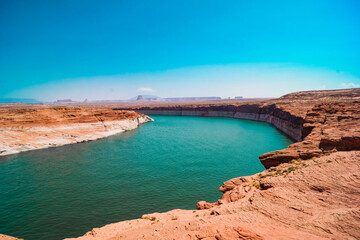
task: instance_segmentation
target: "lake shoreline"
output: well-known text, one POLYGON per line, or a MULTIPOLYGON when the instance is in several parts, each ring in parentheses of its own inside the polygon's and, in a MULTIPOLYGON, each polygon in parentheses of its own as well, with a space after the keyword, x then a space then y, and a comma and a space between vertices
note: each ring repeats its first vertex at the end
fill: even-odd
POLYGON ((105 109, 88 109, 58 108, 33 109, 29 110, 19 109, 16 108, 0 112, 2 116, 11 112, 14 116, 3 120, 0 129, 0 157, 7 156, 23 152, 78 143, 100 139, 126 131, 135 129, 140 125, 154 120, 145 115, 132 112, 123 112, 119 113, 105 109), (52 120, 48 120, 49 116, 44 116, 45 113, 55 114, 52 120), (13 118, 18 118, 18 122, 10 122, 13 118), (38 118, 39 115, 44 118, 38 118), (104 119, 101 118, 104 114, 104 119))
POLYGON ((219 183, 239 175, 253 174, 265 169, 256 159, 259 154, 273 150, 285 148, 293 141, 268 123, 226 118, 214 118, 171 116, 150 116, 156 121, 143 125, 138 129, 98 140, 19 154, 0 163, 0 175, 4 176, 0 188, 3 193, 0 222, 9 221, 0 232, 29 239, 58 239, 71 236, 80 236, 94 226, 100 226, 113 222, 138 218, 149 212, 160 211, 168 211, 174 208, 192 209, 196 207, 195 203, 201 200, 214 201, 221 197, 221 193, 216 191, 219 183), (27 209, 28 217, 24 218, 23 228, 31 227, 26 234, 20 234, 22 230, 13 231, 15 221, 11 216, 19 212, 19 205, 27 209), (248 141, 252 137, 259 139, 258 144, 248 141), (68 230, 61 233, 53 225, 68 230), (13 196, 18 196, 22 199, 28 199, 23 203, 13 196), (74 217, 78 218, 77 222, 70 223, 74 217), (52 219, 51 224, 45 219, 52 219), (16 176, 16 183, 12 180, 16 176), (38 203, 28 204, 34 201, 38 203))
POLYGON ((284 125, 293 128, 292 124, 299 123, 300 128, 295 127, 297 136, 300 132, 301 141, 291 144, 288 148, 262 154, 259 158, 266 170, 250 176, 238 177, 225 181, 219 189, 223 194, 220 200, 213 203, 203 201, 197 202, 197 210, 185 210, 177 209, 163 213, 146 214, 140 219, 118 222, 94 229, 77 239, 86 240, 122 238, 127 239, 143 238, 148 239, 232 239, 241 238, 258 240, 269 239, 312 239, 316 240, 333 238, 344 239, 355 239, 360 238, 358 210, 360 206, 358 200, 360 184, 360 130, 359 126, 360 112, 360 89, 348 90, 299 92, 286 95, 278 99, 251 103, 238 103, 224 104, 220 103, 194 104, 169 104, 126 106, 109 105, 105 107, 114 111, 130 110, 153 114, 176 115, 198 114, 200 116, 228 116, 233 117, 237 114, 246 117, 278 123, 278 127, 285 123, 278 120, 295 119, 297 121, 289 121, 284 125))

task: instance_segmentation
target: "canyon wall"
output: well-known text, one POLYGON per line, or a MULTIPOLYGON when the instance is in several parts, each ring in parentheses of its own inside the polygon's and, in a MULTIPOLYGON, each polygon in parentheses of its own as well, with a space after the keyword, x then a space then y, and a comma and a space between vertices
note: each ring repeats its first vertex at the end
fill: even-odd
MULTIPOLYGON (((223 104, 219 103, 207 104, 191 104, 159 106, 137 106, 125 108, 151 115, 168 115, 191 116, 216 117, 227 117, 245 119, 268 122, 293 139, 297 142, 282 150, 262 154, 259 158, 264 167, 268 168, 297 159, 301 159, 305 160, 325 154, 337 151, 341 151, 360 150, 360 100, 360 91, 357 89, 353 91, 329 91, 329 96, 327 97, 326 92, 317 93, 317 92, 289 94, 279 99, 250 103, 243 103, 223 104), (299 101, 298 94, 307 96, 313 94, 320 98, 306 98, 299 101), (338 93, 340 97, 336 97, 338 93)), ((120 108, 113 108, 113 110, 120 110, 120 108)))
POLYGON ((146 108, 146 107, 137 109, 138 112, 150 115, 167 115, 190 116, 217 117, 228 117, 242 119, 246 119, 266 122, 270 123, 288 136, 297 141, 302 141, 302 132, 303 118, 292 115, 288 112, 276 107, 276 104, 261 106, 257 104, 247 104, 239 106, 227 105, 220 106, 200 107, 175 107, 177 108, 166 107, 146 108))

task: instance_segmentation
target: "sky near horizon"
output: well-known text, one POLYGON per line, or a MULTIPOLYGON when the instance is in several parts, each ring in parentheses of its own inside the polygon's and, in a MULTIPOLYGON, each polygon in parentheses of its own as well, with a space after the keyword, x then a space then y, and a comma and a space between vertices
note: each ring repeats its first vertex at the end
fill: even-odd
POLYGON ((355 0, 281 1, 240 0, 228 1, 107 1, 78 0, 70 1, 44 1, 0 0, 0 97, 31 98, 46 101, 68 98, 75 100, 104 100, 127 99, 140 94, 155 95, 163 97, 210 96, 232 97, 236 96, 253 97, 277 97, 293 91, 360 87, 360 1, 355 0))

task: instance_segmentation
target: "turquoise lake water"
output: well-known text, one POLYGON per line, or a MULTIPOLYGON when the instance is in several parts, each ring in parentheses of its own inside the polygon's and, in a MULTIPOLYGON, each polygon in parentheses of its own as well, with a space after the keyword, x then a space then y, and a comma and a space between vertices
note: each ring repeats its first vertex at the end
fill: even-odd
POLYGON ((110 223, 136 218, 140 218, 143 214, 154 212, 164 212, 175 208, 195 209, 198 201, 214 202, 222 196, 218 189, 224 181, 240 176, 253 174, 264 169, 257 157, 266 152, 286 148, 292 141, 268 123, 226 118, 213 118, 166 116, 152 116, 156 121, 148 123, 135 130, 123 133, 101 140, 29 152, 0 158, 0 233, 23 238, 27 240, 54 240, 80 236, 95 227, 100 227, 110 223))

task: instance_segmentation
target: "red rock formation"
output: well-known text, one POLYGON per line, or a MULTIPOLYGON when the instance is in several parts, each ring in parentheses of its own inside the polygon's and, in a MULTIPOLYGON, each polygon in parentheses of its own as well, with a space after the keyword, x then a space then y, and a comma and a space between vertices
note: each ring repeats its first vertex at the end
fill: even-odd
POLYGON ((16 105, 11 107, 4 107, 0 108, 0 155, 7 155, 25 151, 74 143, 97 139, 105 137, 128 130, 136 128, 140 124, 153 120, 146 116, 130 111, 114 111, 110 109, 89 107, 85 108, 71 107, 40 107, 16 105))
POLYGON ((102 121, 111 121, 118 120, 133 119, 142 115, 132 111, 113 111, 107 108, 91 107, 82 108, 78 107, 66 107, 62 106, 56 107, 46 106, 40 107, 21 105, 16 105, 9 107, 0 107, 0 127, 7 127, 30 126, 28 127, 40 126, 59 125, 77 123, 90 123, 102 121))
POLYGON ((310 110, 306 114, 302 130, 302 135, 303 141, 301 142, 290 145, 287 149, 279 151, 264 154, 259 157, 263 165, 267 168, 278 165, 279 163, 291 161, 293 159, 309 159, 327 153, 337 151, 341 151, 360 150, 360 101, 341 102, 333 102, 317 104, 310 110))

